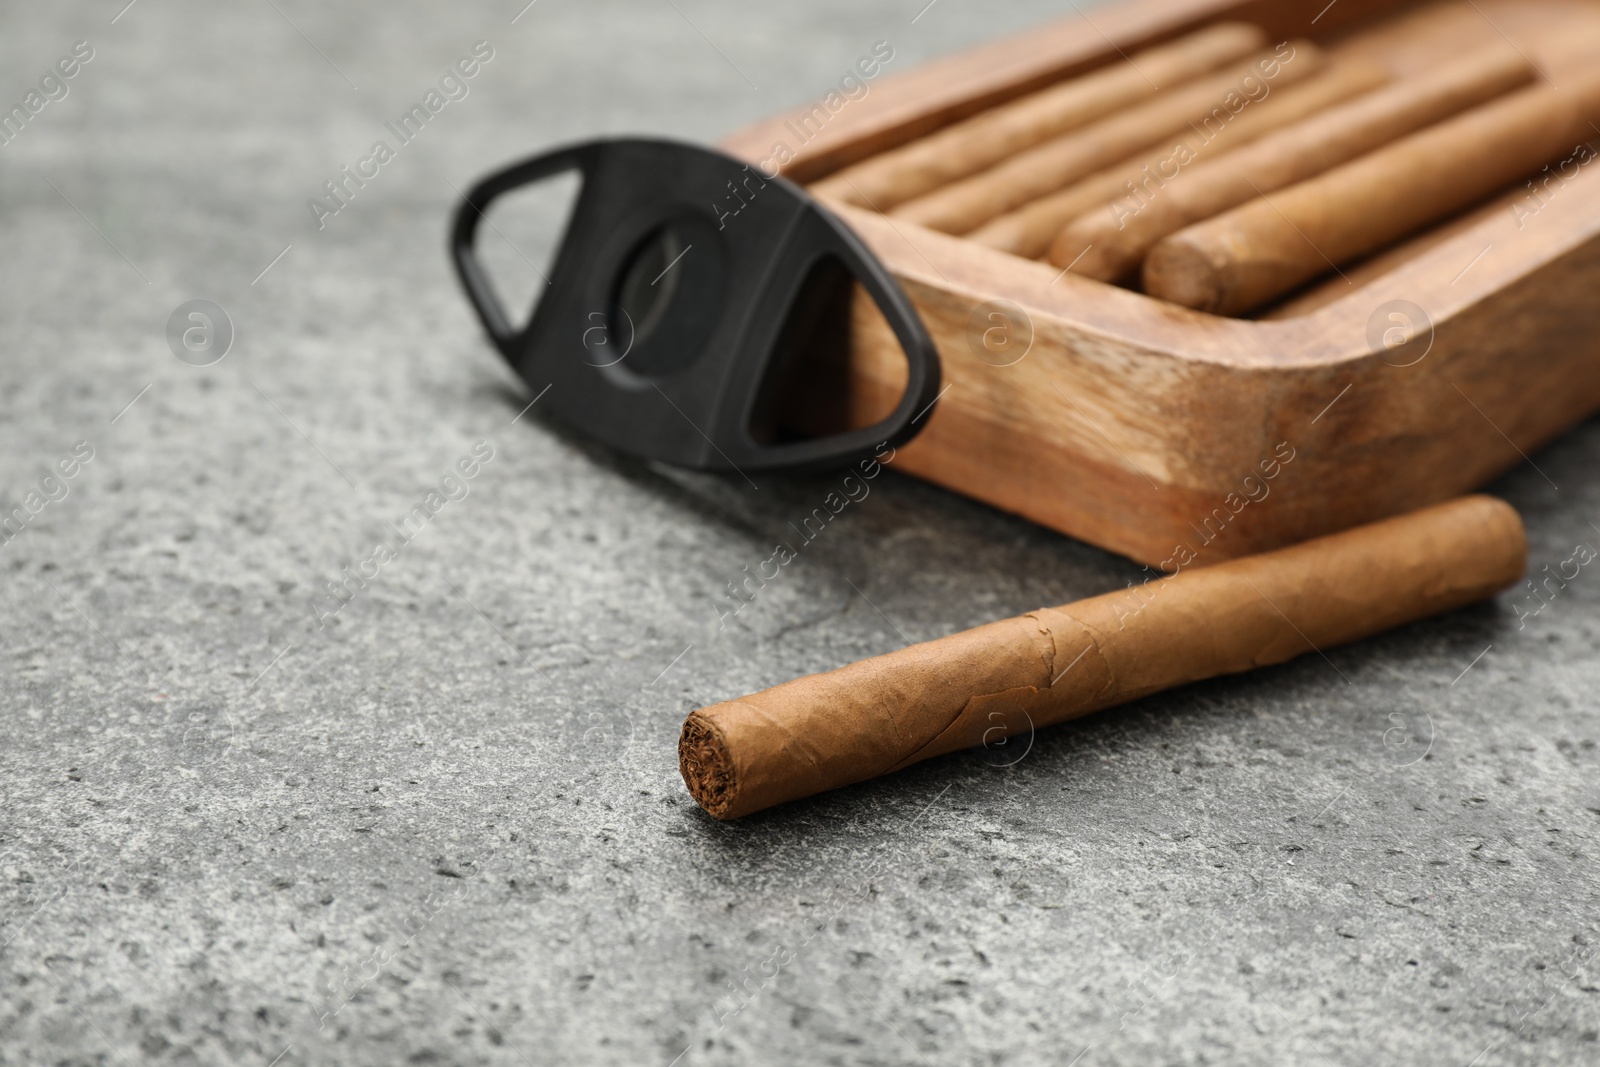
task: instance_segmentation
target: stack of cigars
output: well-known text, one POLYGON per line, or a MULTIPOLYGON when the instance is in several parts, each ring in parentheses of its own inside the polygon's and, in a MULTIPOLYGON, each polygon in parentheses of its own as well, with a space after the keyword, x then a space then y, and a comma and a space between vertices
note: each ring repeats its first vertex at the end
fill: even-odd
POLYGON ((1255 26, 1221 22, 943 127, 933 134, 853 164, 809 186, 816 196, 861 207, 1031 259, 1045 259, 1063 272, 1139 288, 1149 295, 1197 310, 1239 316, 1263 313, 1309 285, 1568 160, 1593 158, 1586 143, 1600 138, 1600 63, 1570 69, 1556 82, 1509 39, 1498 39, 1407 72, 1298 39, 1274 44, 1255 26))

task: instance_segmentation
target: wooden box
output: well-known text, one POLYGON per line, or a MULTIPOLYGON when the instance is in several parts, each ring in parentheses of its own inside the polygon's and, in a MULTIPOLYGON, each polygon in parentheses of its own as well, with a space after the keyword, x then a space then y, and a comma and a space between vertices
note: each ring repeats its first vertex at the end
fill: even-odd
MULTIPOLYGON (((1482 486, 1600 407, 1600 309, 1591 288, 1600 278, 1600 176, 1586 169, 1531 213, 1508 210, 1519 190, 1350 269, 1304 313, 1241 320, 1200 313, 863 209, 836 209, 900 279, 938 343, 947 388, 922 433, 898 453, 893 466, 1139 561, 1169 569, 1253 553, 1435 502, 1482 486), (1018 309, 1007 325, 1032 333, 1024 358, 1001 367, 972 341, 996 300, 1018 309), (1422 309, 1412 341, 1395 351, 1370 339, 1388 329, 1395 307, 1422 309)), ((1411 6, 1359 0, 1129 0, 880 80, 801 144, 783 114, 735 134, 723 147, 750 161, 768 160, 777 141, 795 151, 783 175, 804 184, 977 112, 1222 19, 1255 23, 1277 40, 1300 36, 1406 71, 1503 37, 1554 79, 1563 73, 1554 43, 1578 34, 1600 42, 1600 4, 1570 0, 1485 0, 1411 6)), ((844 405, 861 424, 899 395, 904 357, 859 294, 852 311, 844 405)))

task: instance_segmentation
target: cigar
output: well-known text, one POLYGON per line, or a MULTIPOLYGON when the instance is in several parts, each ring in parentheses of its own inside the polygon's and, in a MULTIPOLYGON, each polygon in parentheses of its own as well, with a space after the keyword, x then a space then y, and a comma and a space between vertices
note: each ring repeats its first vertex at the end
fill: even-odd
POLYGON ((982 172, 903 203, 888 214, 947 233, 963 234, 1002 214, 1128 158, 1217 115, 1232 118, 1227 102, 1248 100, 1250 94, 1266 94, 1312 75, 1324 61, 1322 51, 1309 41, 1297 40, 1197 79, 1095 123, 1053 139, 982 172))
POLYGON ((1565 77, 1560 88, 1541 83, 1470 110, 1349 163, 1161 239, 1146 257, 1143 274, 1146 292, 1175 303, 1220 314, 1243 314, 1283 295, 1337 265, 1380 248, 1424 226, 1471 205, 1595 136, 1591 120, 1600 114, 1600 74, 1565 77))
POLYGON ((1172 168, 1150 177, 1133 193, 1085 214, 1065 227, 1050 247, 1049 260, 1061 267, 1073 264, 1075 273, 1115 283, 1136 273, 1150 248, 1164 237, 1244 203, 1320 173, 1420 129, 1499 96, 1532 80, 1534 71, 1522 54, 1503 44, 1467 56, 1326 111, 1219 159, 1195 165, 1186 173, 1172 168))
POLYGON ((1342 275, 1331 275, 1283 301, 1272 305, 1254 317, 1259 321, 1279 321, 1307 315, 1346 297, 1438 247, 1492 219, 1516 221, 1514 206, 1533 197, 1529 185, 1516 186, 1468 211, 1440 224, 1423 230, 1399 243, 1342 270, 1342 275))
POLYGON ((1261 49, 1268 41, 1261 29, 1241 23, 1220 23, 1172 42, 1142 51, 1128 59, 983 112, 932 135, 847 168, 809 187, 814 193, 880 211, 984 169, 1020 151, 1157 94, 1159 86, 1174 86, 1261 49))
POLYGON ((733 819, 788 801, 880 776, 932 757, 1075 718, 1182 684, 1283 662, 1309 652, 1319 652, 1491 596, 1521 579, 1526 567, 1526 540, 1519 514, 1502 500, 1475 495, 1268 553, 1177 574, 1128 590, 998 622, 696 711, 686 719, 679 742, 680 770, 692 797, 716 819, 733 819))
POLYGON ((1272 94, 1263 102, 1249 106, 1227 125, 1206 124, 1143 156, 1108 167, 1060 191, 1038 199, 994 219, 966 235, 967 239, 1030 259, 1042 257, 1063 227, 1079 216, 1129 193, 1176 159, 1188 159, 1191 166, 1200 161, 1219 159, 1264 135, 1385 84, 1390 78, 1386 68, 1372 61, 1336 62, 1306 81, 1272 94))

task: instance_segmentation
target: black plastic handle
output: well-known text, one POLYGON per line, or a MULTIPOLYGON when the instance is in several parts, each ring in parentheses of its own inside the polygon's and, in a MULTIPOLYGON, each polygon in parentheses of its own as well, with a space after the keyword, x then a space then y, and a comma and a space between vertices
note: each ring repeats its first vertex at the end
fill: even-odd
POLYGON ((574 144, 516 164, 475 184, 456 212, 450 248, 464 288, 492 341, 533 390, 549 389, 545 412, 624 451, 697 469, 743 471, 845 464, 914 437, 939 396, 940 360, 925 327, 897 282, 852 231, 792 182, 762 174, 728 155, 691 145, 644 139, 613 139, 574 144), (891 415, 874 425, 807 441, 758 441, 752 423, 785 338, 783 329, 815 268, 826 261, 843 268, 871 295, 907 355, 908 385, 891 415), (474 249, 488 204, 512 189, 577 170, 583 183, 542 298, 523 331, 513 328, 474 249), (618 343, 598 360, 590 340, 597 331, 618 343), (645 280, 666 258, 662 248, 678 253, 647 286, 645 280), (649 314, 634 315, 626 304, 646 300, 649 314))
POLYGON ((504 356, 510 359, 517 343, 526 332, 518 334, 501 304, 487 273, 476 254, 477 231, 490 204, 500 196, 515 189, 572 171, 584 171, 590 150, 587 144, 578 144, 530 159, 482 179, 467 192, 455 215, 452 227, 450 248, 457 271, 467 295, 491 339, 504 356))

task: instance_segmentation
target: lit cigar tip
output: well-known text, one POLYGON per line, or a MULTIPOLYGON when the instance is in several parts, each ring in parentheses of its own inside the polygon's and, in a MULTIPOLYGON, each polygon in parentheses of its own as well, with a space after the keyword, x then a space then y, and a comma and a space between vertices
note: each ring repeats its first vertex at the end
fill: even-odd
POLYGON ((707 813, 718 819, 731 819, 736 785, 733 763, 720 733, 696 712, 687 718, 681 732, 679 746, 680 772, 691 795, 707 813))

